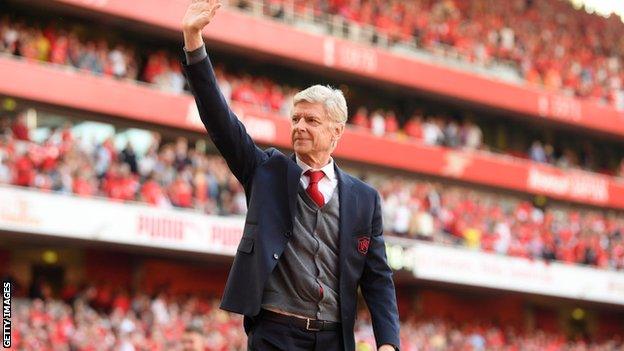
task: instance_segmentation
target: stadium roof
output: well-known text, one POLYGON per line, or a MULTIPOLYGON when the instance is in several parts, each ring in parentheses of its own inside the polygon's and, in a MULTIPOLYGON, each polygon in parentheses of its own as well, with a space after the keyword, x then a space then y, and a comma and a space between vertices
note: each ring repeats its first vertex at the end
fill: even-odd
POLYGON ((595 13, 607 17, 614 13, 620 16, 621 19, 624 20, 624 1, 620 0, 569 0, 576 6, 574 7, 580 8, 584 5, 587 12, 591 13, 595 13))

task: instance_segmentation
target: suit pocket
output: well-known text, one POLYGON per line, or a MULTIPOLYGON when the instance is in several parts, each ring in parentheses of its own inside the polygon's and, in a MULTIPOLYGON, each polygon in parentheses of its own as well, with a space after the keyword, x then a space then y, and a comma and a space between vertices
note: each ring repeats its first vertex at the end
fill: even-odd
POLYGON ((243 237, 240 242, 237 251, 249 254, 253 251, 254 243, 254 239, 252 238, 247 237, 243 237))

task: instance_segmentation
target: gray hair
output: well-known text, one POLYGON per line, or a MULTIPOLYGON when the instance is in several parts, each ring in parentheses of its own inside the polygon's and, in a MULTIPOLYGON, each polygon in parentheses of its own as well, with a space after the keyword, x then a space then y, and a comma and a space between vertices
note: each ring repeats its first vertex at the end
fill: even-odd
POLYGON ((349 114, 348 113, 346 100, 341 90, 332 88, 331 86, 314 85, 297 93, 293 99, 293 106, 300 102, 305 101, 311 103, 322 103, 328 116, 333 121, 345 125, 349 114))

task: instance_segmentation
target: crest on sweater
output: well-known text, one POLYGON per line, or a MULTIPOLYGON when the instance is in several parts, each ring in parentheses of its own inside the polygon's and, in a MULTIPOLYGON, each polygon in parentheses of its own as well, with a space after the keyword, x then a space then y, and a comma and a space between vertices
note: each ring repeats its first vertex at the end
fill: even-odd
POLYGON ((357 248, 359 253, 364 254, 366 254, 368 251, 369 246, 370 242, 370 238, 366 236, 363 236, 358 238, 357 248))

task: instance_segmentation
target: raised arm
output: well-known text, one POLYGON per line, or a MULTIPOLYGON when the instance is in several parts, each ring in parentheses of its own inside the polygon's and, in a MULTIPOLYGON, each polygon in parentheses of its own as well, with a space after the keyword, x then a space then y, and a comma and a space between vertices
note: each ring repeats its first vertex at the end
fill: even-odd
POLYGON ((210 137, 228 164, 232 172, 243 185, 247 191, 255 169, 267 156, 264 152, 257 147, 242 124, 228 106, 219 89, 211 63, 205 52, 202 34, 203 28, 211 22, 221 4, 218 0, 192 0, 182 21, 185 49, 186 53, 193 53, 194 60, 183 65, 184 71, 198 108, 201 119, 207 130, 210 137))

